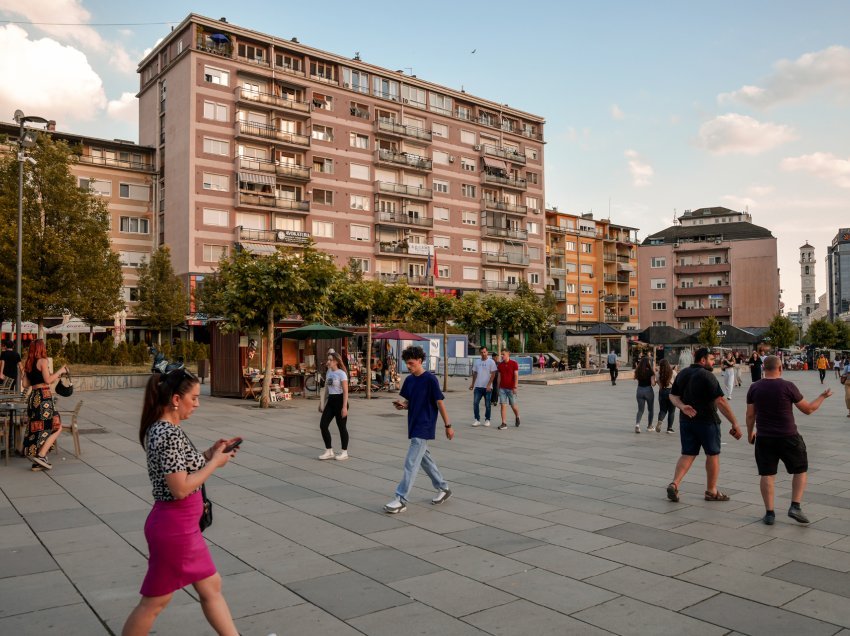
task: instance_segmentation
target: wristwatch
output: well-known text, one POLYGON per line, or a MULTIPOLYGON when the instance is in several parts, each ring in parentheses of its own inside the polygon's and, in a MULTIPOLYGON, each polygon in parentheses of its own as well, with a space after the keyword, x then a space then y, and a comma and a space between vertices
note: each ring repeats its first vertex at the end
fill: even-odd
POLYGON ((447 424, 446 426, 445 424, 445 428, 452 428, 452 425, 451 424, 447 424))

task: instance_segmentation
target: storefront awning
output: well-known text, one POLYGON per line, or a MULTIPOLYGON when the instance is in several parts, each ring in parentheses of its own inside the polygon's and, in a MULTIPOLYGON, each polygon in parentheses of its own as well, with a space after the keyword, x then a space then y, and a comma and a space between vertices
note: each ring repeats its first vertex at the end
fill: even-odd
POLYGON ((502 160, 489 157, 483 157, 484 165, 489 168, 497 169, 502 170, 507 173, 508 171, 508 167, 506 162, 502 160))
POLYGON ((239 172, 239 180, 242 182, 274 186, 275 184, 275 176, 271 175, 261 174, 249 172, 239 172))
POLYGON ((255 243, 241 243, 241 248, 255 255, 264 255, 273 254, 278 251, 276 246, 267 244, 255 243))

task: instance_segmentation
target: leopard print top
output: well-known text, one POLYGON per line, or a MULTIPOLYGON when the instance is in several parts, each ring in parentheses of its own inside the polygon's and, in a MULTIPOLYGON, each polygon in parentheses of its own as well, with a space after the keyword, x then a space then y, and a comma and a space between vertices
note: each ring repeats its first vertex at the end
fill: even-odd
POLYGON ((168 487, 165 476, 169 474, 184 471, 190 474, 199 470, 207 464, 204 456, 196 450, 182 428, 164 420, 160 420, 154 423, 148 430, 146 437, 147 463, 149 477, 152 485, 153 498, 157 501, 174 501, 175 499, 168 487))

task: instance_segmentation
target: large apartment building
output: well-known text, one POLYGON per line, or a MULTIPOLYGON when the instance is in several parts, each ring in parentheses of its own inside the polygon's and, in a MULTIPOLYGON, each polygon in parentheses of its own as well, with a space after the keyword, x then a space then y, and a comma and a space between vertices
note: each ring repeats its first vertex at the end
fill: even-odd
POLYGON ((311 240, 343 265, 355 258, 366 274, 387 282, 403 279, 415 286, 453 293, 469 290, 509 290, 521 279, 542 293, 545 267, 544 242, 543 118, 420 79, 415 76, 305 46, 295 38, 285 40, 192 13, 140 62, 140 141, 157 149, 156 241, 170 245, 175 269, 192 286, 234 248, 260 253, 311 240))
POLYGON ((673 326, 681 329, 698 328, 703 318, 713 316, 721 323, 745 328, 767 326, 779 309, 779 272, 777 264, 777 242, 769 230, 753 224, 751 215, 721 207, 688 210, 678 218, 678 223, 647 237, 639 247, 639 293, 640 313, 645 326, 673 326))
POLYGON ((850 228, 840 228, 828 247, 826 259, 828 306, 828 318, 833 321, 838 319, 850 321, 850 228))
POLYGON ((639 328, 636 228, 619 225, 605 219, 594 220, 592 214, 576 215, 560 212, 556 209, 546 209, 546 287, 552 291, 558 303, 557 307, 558 321, 572 327, 577 327, 604 322, 621 329, 635 329, 639 328))

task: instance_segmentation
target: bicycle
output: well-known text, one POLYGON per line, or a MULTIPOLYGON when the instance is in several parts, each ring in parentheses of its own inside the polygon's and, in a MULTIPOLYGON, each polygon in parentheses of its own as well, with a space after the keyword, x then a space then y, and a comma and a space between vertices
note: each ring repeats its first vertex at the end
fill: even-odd
POLYGON ((305 393, 314 393, 318 394, 319 390, 324 384, 324 379, 318 368, 314 374, 305 375, 304 383, 305 393))

